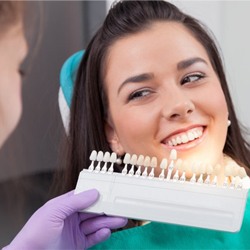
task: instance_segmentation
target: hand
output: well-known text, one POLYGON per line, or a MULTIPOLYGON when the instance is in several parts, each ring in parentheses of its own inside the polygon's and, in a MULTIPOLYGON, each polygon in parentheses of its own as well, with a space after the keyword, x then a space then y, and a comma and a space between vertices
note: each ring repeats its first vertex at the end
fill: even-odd
POLYGON ((127 219, 117 217, 113 217, 81 212, 77 212, 88 207, 96 201, 99 195, 97 190, 93 189, 74 195, 73 191, 72 191, 48 201, 46 204, 36 211, 23 228, 10 244, 3 249, 31 250, 46 249, 85 249, 105 240, 111 235, 111 229, 122 227, 127 224, 127 219))

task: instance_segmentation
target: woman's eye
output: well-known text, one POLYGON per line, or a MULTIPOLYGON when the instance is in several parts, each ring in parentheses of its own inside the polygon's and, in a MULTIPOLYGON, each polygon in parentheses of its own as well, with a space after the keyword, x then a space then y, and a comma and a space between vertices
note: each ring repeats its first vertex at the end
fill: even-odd
POLYGON ((189 75, 183 78, 181 82, 181 85, 192 82, 196 82, 204 78, 205 76, 206 75, 202 74, 198 73, 200 74, 195 74, 189 75))
POLYGON ((150 90, 146 89, 142 90, 136 91, 131 94, 130 94, 128 99, 129 101, 142 98, 149 95, 151 92, 150 90))

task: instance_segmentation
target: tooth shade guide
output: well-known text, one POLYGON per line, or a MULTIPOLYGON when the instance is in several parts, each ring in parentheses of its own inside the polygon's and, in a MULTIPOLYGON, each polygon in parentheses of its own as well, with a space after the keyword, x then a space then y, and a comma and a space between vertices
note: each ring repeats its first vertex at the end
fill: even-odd
MULTIPOLYGON (((244 170, 238 168, 238 176, 234 176, 234 188, 227 188, 213 187, 210 182, 209 185, 189 184, 189 181, 181 182, 180 178, 175 183, 172 179, 167 182, 165 177, 163 181, 158 178, 148 179, 150 178, 135 178, 119 173, 110 174, 106 173, 102 174, 84 169, 80 173, 75 191, 76 194, 94 187, 100 192, 100 199, 84 212, 103 213, 115 216, 120 216, 139 219, 191 226, 232 232, 236 232, 240 230, 246 202, 248 190, 245 185, 242 188, 242 178, 245 178, 244 170)), ((206 170, 200 166, 199 172, 195 175, 201 174, 210 176, 213 175, 213 169, 206 167, 206 170)), ((191 168, 191 163, 187 168, 184 160, 179 170, 176 158, 174 169, 178 170, 183 174, 186 170, 191 168)), ((232 178, 232 174, 228 174, 228 178, 232 178)), ((152 166, 146 166, 148 169, 152 166)))
MULTIPOLYGON (((124 176, 153 179, 178 182, 181 183, 205 184, 213 186, 218 186, 236 189, 242 189, 242 179, 247 176, 245 169, 232 162, 224 167, 224 171, 221 165, 217 164, 213 166, 209 164, 198 162, 178 159, 176 150, 174 150, 169 154, 169 158, 164 158, 157 164, 157 157, 152 157, 140 155, 139 156, 135 155, 125 154, 123 161, 124 168, 122 169, 122 173, 114 173, 117 174, 123 174, 124 176), (160 168, 161 170, 157 176, 155 173, 155 168, 160 168), (225 176, 221 179, 221 175, 222 169, 225 176), (218 177, 220 174, 220 183, 218 177)), ((103 174, 107 173, 112 175, 114 171, 113 166, 116 162, 117 156, 113 151, 112 155, 108 152, 103 153, 102 151, 96 152, 91 153, 90 160, 92 159, 91 163, 88 169, 93 169, 90 172, 94 170, 95 174, 99 172, 103 174), (96 160, 97 164, 93 164, 96 160)))

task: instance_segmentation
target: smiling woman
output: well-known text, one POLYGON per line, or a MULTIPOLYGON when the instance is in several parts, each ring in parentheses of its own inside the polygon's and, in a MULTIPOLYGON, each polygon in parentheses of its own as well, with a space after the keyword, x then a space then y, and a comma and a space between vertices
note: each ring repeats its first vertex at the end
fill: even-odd
MULTIPOLYGON (((75 187, 79 172, 90 165, 89 156, 92 150, 115 152, 123 158, 126 153, 156 157, 158 161, 169 156, 171 150, 175 149, 178 153, 178 157, 184 160, 201 162, 212 165, 220 164, 220 169, 216 169, 219 183, 225 179, 225 167, 228 162, 237 163, 243 167, 249 172, 250 160, 249 143, 245 140, 235 113, 231 99, 220 55, 216 46, 210 35, 199 21, 184 13, 167 1, 121 1, 112 6, 102 26, 90 42, 88 47, 79 67, 72 101, 67 162, 62 190, 65 191, 75 187)), ((100 245, 100 249, 129 248, 134 249, 141 248, 143 243, 148 248, 160 249, 193 248, 202 249, 208 231, 177 226, 151 224, 140 229, 118 232, 105 244, 100 245), (162 239, 158 241, 155 235, 157 229, 162 239), (181 244, 178 239, 180 235, 184 239, 181 244), (127 241, 126 234, 131 241, 127 241), (166 237, 171 234, 171 238, 166 237)), ((249 204, 246 217, 242 230, 234 236, 233 243, 228 234, 220 232, 212 232, 209 237, 210 242, 207 248, 219 247, 217 238, 222 238, 221 248, 234 247, 246 247, 246 236, 249 223, 249 204)), ((115 171, 121 172, 121 166, 115 165, 115 171)), ((158 165, 156 172, 161 173, 158 165)))
POLYGON ((226 101, 218 78, 211 64, 205 49, 200 44, 183 25, 177 23, 161 22, 155 22, 147 29, 131 36, 118 40, 109 51, 104 80, 109 106, 106 128, 107 139, 114 153, 119 147, 119 155, 132 154, 154 156, 161 159, 169 155, 171 149, 176 148, 179 158, 206 162, 212 164, 223 163, 223 148, 226 141, 228 113, 226 101), (194 140, 187 140, 188 135, 197 133, 201 136, 194 140), (208 93, 213 93, 213 98, 206 98, 208 93), (130 76, 137 76, 136 81, 130 76), (126 116, 126 123, 122 118, 126 116), (145 79, 145 75, 150 76, 145 79))

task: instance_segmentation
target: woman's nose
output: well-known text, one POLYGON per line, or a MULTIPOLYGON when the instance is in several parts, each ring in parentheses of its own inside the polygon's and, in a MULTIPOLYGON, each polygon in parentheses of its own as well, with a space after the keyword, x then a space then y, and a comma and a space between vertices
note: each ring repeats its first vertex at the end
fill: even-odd
POLYGON ((184 95, 178 95, 178 98, 177 96, 173 97, 173 99, 170 103, 169 100, 165 101, 165 106, 163 110, 163 116, 169 120, 183 120, 187 119, 189 115, 193 113, 195 109, 195 106, 191 99, 184 95))

